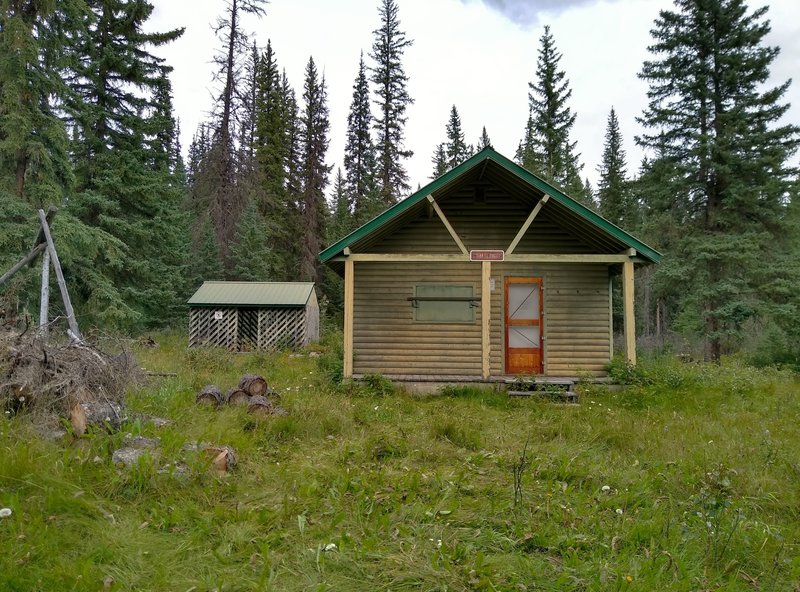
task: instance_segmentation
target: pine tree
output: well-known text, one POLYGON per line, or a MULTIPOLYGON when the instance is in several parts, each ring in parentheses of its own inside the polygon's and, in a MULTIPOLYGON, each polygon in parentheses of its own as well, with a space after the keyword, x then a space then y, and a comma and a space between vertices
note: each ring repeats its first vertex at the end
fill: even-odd
POLYGON ((319 278, 318 256, 324 235, 327 209, 324 190, 328 182, 328 175, 331 168, 324 163, 329 142, 328 136, 329 126, 326 85, 324 78, 319 80, 315 62, 310 57, 306 70, 303 99, 304 107, 300 122, 300 136, 302 144, 302 247, 300 263, 300 276, 305 281, 317 282, 319 278))
POLYGON ((625 152, 622 146, 622 137, 620 132, 618 119, 614 108, 612 106, 608 118, 604 146, 601 163, 598 167, 599 178, 598 189, 598 196, 600 213, 611 222, 624 227, 632 227, 634 222, 629 186, 626 169, 625 152))
POLYGON ((353 87, 353 95, 347 122, 347 133, 344 154, 345 182, 344 192, 350 196, 352 213, 356 224, 360 225, 376 214, 380 208, 376 185, 376 159, 375 148, 371 136, 372 116, 370 107, 369 88, 365 65, 362 53, 360 58, 358 72, 353 87))
POLYGON ((483 126, 481 135, 478 141, 476 146, 476 150, 479 151, 484 149, 488 147, 492 147, 492 144, 488 134, 485 126, 483 126))
POLYGON ((582 166, 579 162, 579 155, 575 153, 577 143, 570 140, 570 133, 575 122, 576 116, 567 104, 572 94, 565 72, 558 67, 562 56, 557 50, 549 26, 545 26, 545 30, 540 40, 540 47, 537 62, 536 81, 529 84, 529 100, 531 116, 526 132, 522 156, 523 166, 570 194, 577 199, 585 201, 587 196, 583 196, 583 184, 580 177, 582 166))
POLYGON ((447 140, 444 146, 447 158, 447 165, 448 169, 454 168, 466 160, 472 155, 473 151, 472 147, 467 145, 465 139, 465 135, 462 128, 460 116, 454 104, 451 109, 450 116, 446 128, 446 134, 447 140))
POLYGON ((718 361, 726 345, 736 345, 747 320, 762 313, 771 296, 768 287, 785 273, 781 244, 791 235, 786 224, 785 199, 791 192, 795 172, 787 162, 798 146, 799 128, 779 122, 789 106, 782 101, 790 82, 766 89, 770 65, 780 50, 763 44, 770 29, 765 7, 750 12, 744 0, 712 0, 702 3, 689 0, 676 0, 675 9, 661 11, 651 32, 655 41, 649 48, 653 58, 644 63, 640 76, 649 83, 649 104, 640 121, 649 132, 636 139, 643 147, 656 151, 659 159, 650 168, 662 171, 661 180, 670 183, 659 192, 677 203, 656 202, 652 206, 668 207, 674 224, 681 224, 680 240, 666 246, 670 255, 657 272, 656 282, 683 286, 677 298, 676 326, 686 331, 696 331, 706 342, 706 358, 718 361))
POLYGON ((414 42, 406 38, 405 33, 401 31, 396 0, 381 0, 379 11, 382 26, 373 32, 374 38, 371 56, 376 65, 371 69, 371 82, 375 85, 377 97, 375 101, 379 112, 375 119, 377 155, 377 173, 381 197, 385 205, 392 205, 410 188, 407 172, 401 161, 412 156, 413 152, 404 148, 404 127, 407 119, 406 110, 413 100, 408 93, 407 87, 408 79, 403 69, 402 60, 403 53, 414 42))

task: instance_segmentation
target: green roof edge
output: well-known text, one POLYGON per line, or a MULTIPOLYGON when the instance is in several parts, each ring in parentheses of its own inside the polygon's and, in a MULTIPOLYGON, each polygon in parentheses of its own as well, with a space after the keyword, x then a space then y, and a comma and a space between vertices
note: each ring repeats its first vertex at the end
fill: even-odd
POLYGON ((319 258, 322 263, 326 262, 335 256, 345 248, 372 232, 406 211, 477 164, 486 160, 491 160, 513 174, 557 200, 561 204, 629 246, 653 263, 657 263, 662 259, 662 254, 554 187, 534 174, 523 168, 490 147, 486 147, 464 162, 396 204, 321 252, 319 258))

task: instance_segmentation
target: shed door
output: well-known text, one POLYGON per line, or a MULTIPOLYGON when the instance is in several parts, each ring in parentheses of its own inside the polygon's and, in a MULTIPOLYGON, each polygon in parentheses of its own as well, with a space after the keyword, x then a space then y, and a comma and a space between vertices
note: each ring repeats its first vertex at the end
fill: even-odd
POLYGON ((541 320, 542 316, 542 279, 527 277, 505 277, 505 365, 507 374, 539 374, 543 373, 542 338, 541 320))

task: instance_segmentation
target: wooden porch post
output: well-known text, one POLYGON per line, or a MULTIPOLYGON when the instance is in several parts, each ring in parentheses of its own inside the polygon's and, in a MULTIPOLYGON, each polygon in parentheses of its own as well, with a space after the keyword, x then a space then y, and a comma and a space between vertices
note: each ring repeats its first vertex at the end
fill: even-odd
POLYGON ((491 261, 483 261, 481 264, 482 277, 481 288, 482 348, 482 377, 487 380, 490 375, 490 354, 491 347, 490 334, 491 320, 490 316, 491 306, 491 288, 490 284, 491 274, 491 261))
POLYGON ((636 340, 635 327, 634 304, 634 266, 633 261, 627 261, 623 263, 623 271, 622 275, 623 285, 623 304, 624 326, 624 335, 626 347, 626 359, 629 364, 636 365, 636 340))
POLYGON ((353 372, 353 329, 354 285, 354 261, 348 257, 345 261, 344 288, 344 347, 343 378, 348 379, 352 378, 353 372))

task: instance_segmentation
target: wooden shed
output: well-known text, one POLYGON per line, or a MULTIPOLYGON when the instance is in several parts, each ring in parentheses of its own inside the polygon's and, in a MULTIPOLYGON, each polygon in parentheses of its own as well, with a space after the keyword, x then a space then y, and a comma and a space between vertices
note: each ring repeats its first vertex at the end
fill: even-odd
POLYGON ((313 283, 287 282, 238 282, 206 281, 187 302, 190 308, 189 337, 189 346, 213 346, 224 347, 233 351, 261 350, 304 346, 319 339, 319 306, 313 283))
POLYGON ((355 378, 377 372, 399 381, 498 381, 521 375, 552 377, 602 376, 613 354, 611 277, 623 275, 624 325, 627 359, 635 364, 634 267, 658 262, 660 253, 492 149, 488 147, 323 251, 319 258, 345 277, 344 343, 344 376, 355 378))

